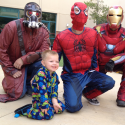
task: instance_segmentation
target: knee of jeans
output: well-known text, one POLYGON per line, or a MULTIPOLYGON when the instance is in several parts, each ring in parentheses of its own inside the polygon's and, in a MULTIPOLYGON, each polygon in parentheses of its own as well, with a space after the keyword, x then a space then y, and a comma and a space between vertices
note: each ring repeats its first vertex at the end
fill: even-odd
POLYGON ((42 66, 42 64, 38 64, 40 65, 34 65, 34 68, 41 68, 42 66))
POLYGON ((71 103, 69 104, 65 104, 66 108, 67 111, 73 113, 79 111, 82 107, 83 106, 75 103, 71 103))
POLYGON ((108 85, 107 86, 109 90, 113 88, 115 84, 115 82, 112 78, 108 78, 107 83, 108 85))

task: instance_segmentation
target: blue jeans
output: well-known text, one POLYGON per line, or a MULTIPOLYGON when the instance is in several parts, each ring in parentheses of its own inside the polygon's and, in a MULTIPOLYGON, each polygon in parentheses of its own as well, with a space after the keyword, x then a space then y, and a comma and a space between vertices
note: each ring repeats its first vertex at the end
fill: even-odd
POLYGON ((37 61, 39 62, 35 62, 31 64, 26 66, 25 69, 25 74, 24 83, 22 95, 19 97, 21 98, 25 95, 26 91, 28 94, 32 94, 32 89, 31 88, 30 81, 37 72, 42 66, 41 61, 37 61))
POLYGON ((99 72, 95 71, 93 72, 86 72, 84 75, 80 73, 76 73, 66 74, 62 75, 61 77, 63 81, 64 88, 64 92, 65 104, 67 111, 71 112, 75 112, 80 110, 83 107, 81 99, 82 95, 83 94, 88 95, 93 98, 94 98, 103 93, 113 88, 115 83, 115 81, 109 76, 99 72))

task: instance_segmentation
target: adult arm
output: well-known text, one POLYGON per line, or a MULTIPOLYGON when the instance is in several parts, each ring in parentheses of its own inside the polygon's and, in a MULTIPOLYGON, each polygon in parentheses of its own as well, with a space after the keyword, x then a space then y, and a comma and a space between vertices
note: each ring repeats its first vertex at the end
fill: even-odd
POLYGON ((13 64, 9 57, 8 50, 13 41, 14 36, 15 32, 13 25, 14 25, 13 22, 12 23, 6 24, 0 35, 0 64, 2 67, 4 72, 7 74, 12 76, 14 74, 18 71, 16 68, 14 68, 13 64))
POLYGON ((123 63, 125 63, 125 53, 120 53, 122 54, 118 54, 112 58, 107 62, 105 66, 105 70, 108 71, 112 72, 115 65, 123 63))
POLYGON ((50 44, 49 33, 45 30, 44 29, 43 36, 40 37, 44 37, 42 39, 42 43, 38 50, 36 50, 33 52, 29 52, 25 55, 20 58, 23 60, 23 65, 30 64, 39 59, 40 57, 41 59, 41 53, 44 51, 49 49, 50 44))

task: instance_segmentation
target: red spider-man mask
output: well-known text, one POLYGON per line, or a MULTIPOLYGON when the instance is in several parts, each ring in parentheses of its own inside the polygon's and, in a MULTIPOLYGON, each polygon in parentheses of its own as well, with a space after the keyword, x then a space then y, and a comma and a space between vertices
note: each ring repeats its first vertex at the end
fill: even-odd
POLYGON ((73 7, 72 5, 70 16, 71 14, 72 21, 73 27, 72 25, 73 29, 77 30, 82 31, 84 27, 84 25, 87 21, 88 17, 88 13, 87 6, 83 3, 79 2, 75 2, 77 3, 74 3, 73 7))

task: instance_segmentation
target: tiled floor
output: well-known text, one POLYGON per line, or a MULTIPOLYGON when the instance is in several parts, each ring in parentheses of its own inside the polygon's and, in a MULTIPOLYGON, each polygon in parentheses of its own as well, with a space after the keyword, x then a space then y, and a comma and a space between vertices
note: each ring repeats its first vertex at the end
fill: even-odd
MULTIPOLYGON (((26 95, 25 97, 19 100, 11 102, 4 103, 0 103, 0 125, 125 125, 125 108, 117 107, 116 104, 116 98, 119 85, 121 78, 121 74, 113 73, 108 73, 108 75, 112 76, 116 81, 115 87, 111 90, 104 94, 98 97, 98 99, 101 104, 100 106, 94 106, 89 104, 86 99, 82 97, 83 107, 79 112, 74 113, 70 113, 66 111, 62 114, 55 115, 53 119, 51 120, 47 120, 41 121, 25 118, 27 117, 23 117, 15 118, 14 115, 14 110, 26 104, 31 103, 31 97, 26 95)), ((63 93, 63 85, 61 80, 60 78, 61 83, 59 85, 59 99, 64 102, 62 95, 63 93)), ((3 77, 3 73, 1 69, 0 70, 0 82, 1 82, 3 77)), ((1 83, 0 85, 0 94, 4 93, 1 83)), ((59 68, 57 72, 58 74, 59 76, 62 68, 59 68)))

